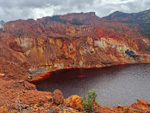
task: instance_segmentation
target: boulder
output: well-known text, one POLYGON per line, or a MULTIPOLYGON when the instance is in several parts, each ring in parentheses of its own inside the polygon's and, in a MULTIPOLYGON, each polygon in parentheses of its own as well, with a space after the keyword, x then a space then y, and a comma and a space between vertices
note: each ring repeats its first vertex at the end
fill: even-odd
POLYGON ((54 103, 58 105, 63 103, 64 101, 63 93, 58 89, 56 89, 55 91, 54 89, 53 95, 52 93, 54 103))
POLYGON ((78 110, 83 111, 84 107, 82 103, 82 98, 80 96, 76 95, 73 95, 71 96, 66 99, 65 100, 65 105, 68 105, 66 106, 71 107, 78 110))

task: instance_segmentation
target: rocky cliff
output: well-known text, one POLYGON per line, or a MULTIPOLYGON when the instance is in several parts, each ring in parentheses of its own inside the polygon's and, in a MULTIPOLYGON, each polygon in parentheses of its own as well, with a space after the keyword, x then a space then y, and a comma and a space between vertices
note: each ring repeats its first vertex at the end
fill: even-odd
POLYGON ((71 68, 80 68, 101 67, 117 65, 121 64, 144 63, 150 63, 150 39, 149 35, 150 29, 148 25, 150 24, 149 18, 150 19, 149 15, 150 11, 139 12, 141 13, 128 14, 120 12, 116 12, 106 17, 102 18, 97 17, 94 12, 86 13, 76 13, 64 15, 60 15, 49 17, 44 17, 40 19, 34 20, 33 19, 12 21, 5 23, 0 31, 0 59, 1 65, 0 72, 14 79, 33 80, 40 78, 44 73, 58 69, 71 68))
MULTIPOLYGON (((0 83, 0 111, 7 113, 13 109, 14 112, 20 111, 20 108, 26 111, 45 112, 42 110, 51 110, 56 111, 56 113, 62 109, 66 112, 75 112, 79 113, 80 112, 69 107, 77 107, 77 100, 81 101, 79 96, 74 96, 67 98, 63 104, 63 97, 61 91, 57 91, 52 93, 48 92, 44 92, 36 91, 36 86, 27 82, 39 79, 44 75, 47 75, 47 72, 54 71, 59 69, 76 68, 96 68, 123 64, 146 63, 150 63, 150 15, 150 10, 141 12, 129 14, 121 12, 115 12, 111 14, 106 17, 102 18, 97 17, 94 12, 86 13, 76 13, 64 15, 58 15, 50 17, 44 17, 40 19, 34 20, 33 19, 12 21, 6 23, 1 26, 0 31, 0 83), (56 102, 61 102, 59 108, 56 102), (59 96, 61 100, 57 98, 59 96)), ((116 112, 120 113, 129 112, 149 112, 149 103, 141 100, 138 100, 137 104, 132 104, 131 107, 126 107, 120 106, 112 108, 99 106, 99 112, 107 112, 105 113, 116 112)))

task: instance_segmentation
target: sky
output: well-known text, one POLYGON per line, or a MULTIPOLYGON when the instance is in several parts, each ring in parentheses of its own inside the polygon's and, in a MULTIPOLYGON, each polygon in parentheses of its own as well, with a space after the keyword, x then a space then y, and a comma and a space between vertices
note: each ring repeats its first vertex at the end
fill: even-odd
POLYGON ((115 11, 120 11, 128 13, 135 12, 135 13, 141 11, 147 10, 150 9, 150 0, 0 0, 0 20, 4 20, 5 22, 20 19, 27 19, 31 18, 35 19, 40 18, 47 16, 58 15, 62 15, 64 14, 76 12, 76 13, 85 12, 95 12, 97 16, 101 17, 106 16, 115 11))

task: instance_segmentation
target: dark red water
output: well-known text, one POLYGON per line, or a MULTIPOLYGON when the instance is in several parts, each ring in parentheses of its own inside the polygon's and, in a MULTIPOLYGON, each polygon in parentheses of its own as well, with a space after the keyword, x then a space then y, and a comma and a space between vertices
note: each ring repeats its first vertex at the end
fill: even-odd
POLYGON ((52 92, 55 89, 60 89, 63 93, 65 98, 71 95, 76 94, 80 96, 84 96, 87 94, 88 90, 95 89, 96 89, 97 93, 97 99, 101 105, 105 106, 109 106, 112 107, 118 105, 118 104, 128 106, 132 103, 136 102, 136 99, 142 99, 150 102, 150 64, 141 64, 137 65, 129 65, 119 66, 109 67, 97 69, 76 69, 62 70, 54 72, 52 74, 50 77, 40 81, 36 82, 33 83, 36 84, 38 90, 43 91, 48 91, 52 92))

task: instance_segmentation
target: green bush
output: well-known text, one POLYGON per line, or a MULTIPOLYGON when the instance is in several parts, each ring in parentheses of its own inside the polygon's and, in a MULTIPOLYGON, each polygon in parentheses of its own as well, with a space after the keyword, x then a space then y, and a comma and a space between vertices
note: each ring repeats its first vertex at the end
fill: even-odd
POLYGON ((84 106, 84 111, 89 113, 93 113, 94 112, 98 109, 98 105, 96 101, 95 101, 97 94, 96 96, 96 92, 94 88, 93 90, 89 91, 88 92, 88 96, 87 97, 83 97, 82 99, 82 103, 84 106))
POLYGON ((82 22, 81 21, 77 19, 74 19, 68 22, 74 25, 82 25, 84 23, 82 22))

